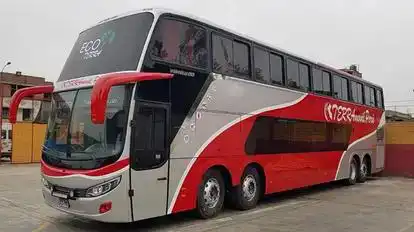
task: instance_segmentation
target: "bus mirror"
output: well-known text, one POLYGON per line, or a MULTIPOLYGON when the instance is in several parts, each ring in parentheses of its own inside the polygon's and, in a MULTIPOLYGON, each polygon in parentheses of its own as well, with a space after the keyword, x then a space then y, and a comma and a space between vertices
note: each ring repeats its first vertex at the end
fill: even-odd
POLYGON ((45 85, 47 86, 38 86, 23 88, 16 91, 13 95, 11 99, 9 113, 9 120, 12 124, 16 122, 16 117, 18 108, 21 101, 26 97, 31 96, 36 94, 40 94, 49 93, 53 92, 54 86, 50 85, 45 85))
POLYGON ((91 98, 91 121, 95 124, 100 124, 104 123, 108 97, 110 90, 112 86, 132 83, 137 82, 154 80, 171 79, 173 76, 173 74, 165 73, 153 73, 131 72, 124 72, 120 73, 116 73, 106 74, 99 77, 93 87, 91 98))

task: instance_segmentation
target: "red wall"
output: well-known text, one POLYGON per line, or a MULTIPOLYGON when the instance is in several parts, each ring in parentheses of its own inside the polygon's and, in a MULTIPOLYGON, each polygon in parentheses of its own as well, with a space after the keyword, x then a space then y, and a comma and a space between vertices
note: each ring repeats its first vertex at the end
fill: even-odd
POLYGON ((386 144, 385 149, 385 168, 383 174, 390 176, 395 176, 414 177, 414 122, 396 122, 394 123, 387 123, 385 131, 386 135, 385 140, 386 144))

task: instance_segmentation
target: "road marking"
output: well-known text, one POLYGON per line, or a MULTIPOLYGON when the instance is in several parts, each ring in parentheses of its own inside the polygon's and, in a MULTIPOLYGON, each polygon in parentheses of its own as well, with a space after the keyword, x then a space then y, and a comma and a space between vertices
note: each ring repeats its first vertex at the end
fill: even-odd
POLYGON ((44 230, 44 229, 50 225, 50 223, 49 222, 45 222, 43 223, 36 229, 31 232, 40 232, 44 230))
POLYGON ((404 232, 413 227, 414 225, 414 224, 409 224, 409 225, 397 231, 398 232, 404 232))
POLYGON ((230 212, 231 216, 227 216, 222 218, 220 218, 213 220, 209 220, 202 222, 184 226, 176 228, 174 231, 188 231, 195 227, 200 227, 201 225, 205 229, 217 227, 219 224, 232 221, 234 220, 238 220, 238 217, 242 217, 252 215, 257 215, 257 214, 269 211, 280 209, 287 207, 297 206, 301 205, 305 205, 305 203, 314 203, 319 201, 308 201, 298 200, 296 201, 288 202, 280 204, 275 206, 265 207, 253 211, 249 211, 244 213, 231 213, 230 212))
POLYGON ((224 222, 231 221, 234 219, 231 217, 226 217, 222 218, 215 220, 217 222, 224 222))
POLYGON ((265 212, 282 208, 289 206, 292 206, 300 204, 307 202, 308 201, 293 201, 295 202, 290 202, 274 206, 264 208, 249 212, 238 214, 237 216, 251 215, 260 213, 265 212))

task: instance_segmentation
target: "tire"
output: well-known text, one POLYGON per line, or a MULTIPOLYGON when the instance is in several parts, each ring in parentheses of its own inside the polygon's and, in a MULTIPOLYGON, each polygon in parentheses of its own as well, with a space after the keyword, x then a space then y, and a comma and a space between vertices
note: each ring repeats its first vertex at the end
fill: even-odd
POLYGON ((357 180, 357 182, 362 183, 364 183, 366 180, 369 174, 368 160, 365 158, 364 157, 362 164, 360 166, 359 172, 357 180))
POLYGON ((232 190, 232 198, 233 206, 237 209, 242 210, 246 210, 251 209, 255 207, 261 195, 261 185, 260 176, 258 172, 255 168, 251 167, 247 167, 242 176, 240 184, 232 190))
POLYGON ((218 170, 210 169, 204 174, 203 181, 199 188, 197 199, 197 213, 200 218, 205 219, 212 218, 218 215, 218 213, 222 210, 223 206, 225 191, 224 181, 222 175, 218 170))
POLYGON ((350 170, 348 179, 345 180, 346 185, 352 185, 356 184, 359 174, 358 163, 356 159, 354 158, 353 158, 350 163, 350 170))

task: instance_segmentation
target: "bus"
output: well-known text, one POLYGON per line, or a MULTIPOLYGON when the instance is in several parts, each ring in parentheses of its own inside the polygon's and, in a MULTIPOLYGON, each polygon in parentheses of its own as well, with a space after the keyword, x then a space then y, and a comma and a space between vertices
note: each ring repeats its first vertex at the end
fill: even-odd
POLYGON ((42 191, 46 204, 67 213, 103 222, 131 222, 186 211, 194 211, 203 219, 214 217, 220 213, 225 202, 239 210, 253 209, 264 195, 340 180, 350 185, 365 182, 368 176, 384 169, 384 154, 383 127, 385 123, 382 87, 361 78, 288 52, 188 14, 166 9, 150 8, 106 19, 81 32, 65 63, 58 79, 53 86, 37 86, 19 90, 13 95, 9 118, 14 123, 17 106, 22 98, 35 94, 52 93, 52 103, 45 142, 42 150, 41 169, 42 191))

